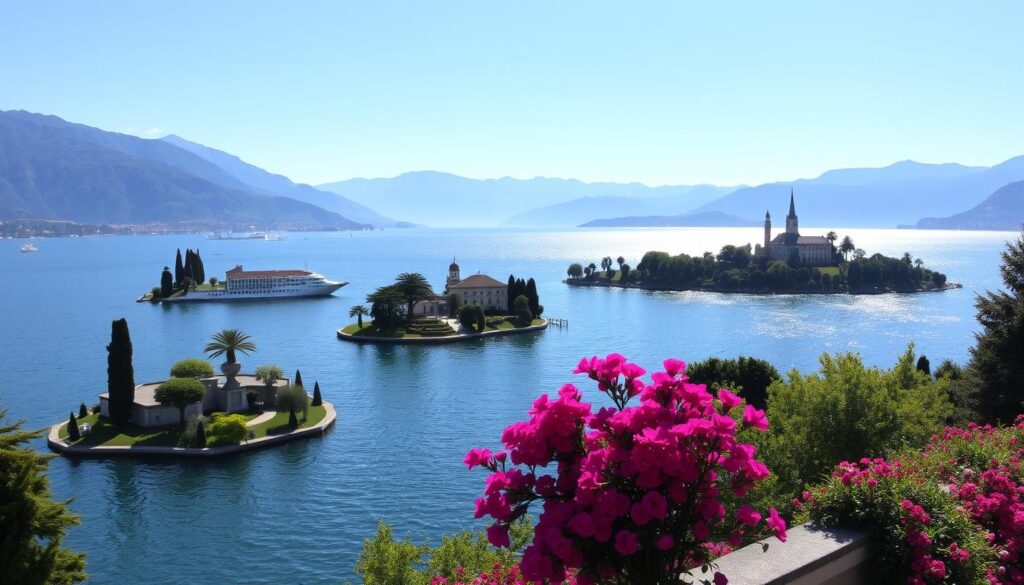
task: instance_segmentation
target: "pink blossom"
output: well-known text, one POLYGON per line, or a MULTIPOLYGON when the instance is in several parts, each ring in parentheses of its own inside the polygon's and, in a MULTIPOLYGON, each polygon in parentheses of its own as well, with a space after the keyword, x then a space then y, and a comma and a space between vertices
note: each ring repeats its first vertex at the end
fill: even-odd
POLYGON ((489 542, 496 547, 510 547, 510 542, 508 527, 498 523, 496 523, 487 528, 487 537, 489 542))
POLYGON ((747 405, 744 410, 742 418, 744 425, 766 431, 768 427, 768 422, 763 410, 756 409, 753 406, 747 405))
POLYGON ((474 448, 469 450, 464 459, 464 462, 470 470, 471 469, 477 466, 484 465, 491 460, 491 450, 484 448, 474 448))
POLYGON ((635 534, 627 530, 624 529, 617 532, 615 538, 615 550, 621 554, 627 556, 634 554, 639 550, 639 543, 635 534))
POLYGON ((775 532, 776 537, 783 542, 787 541, 786 524, 775 508, 770 508, 769 513, 769 517, 766 522, 775 532))
POLYGON ((743 524, 751 527, 755 526, 760 522, 762 517, 760 513, 756 511, 753 507, 748 504, 744 504, 737 510, 737 520, 743 524))
POLYGON ((740 397, 724 388, 720 388, 718 392, 717 396, 723 407, 722 412, 727 413, 733 408, 739 405, 743 401, 740 397))

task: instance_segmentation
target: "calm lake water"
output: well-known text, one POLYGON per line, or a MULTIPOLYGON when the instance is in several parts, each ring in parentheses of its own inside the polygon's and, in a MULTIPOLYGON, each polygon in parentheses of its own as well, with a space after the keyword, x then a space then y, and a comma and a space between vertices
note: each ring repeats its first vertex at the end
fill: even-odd
MULTIPOLYGON (((20 240, 0 241, 0 353, 4 373, 0 401, 12 417, 38 428, 63 419, 83 401, 92 405, 106 384, 106 350, 112 318, 127 317, 133 337, 136 382, 162 379, 175 359, 199 356, 211 333, 223 328, 241 328, 253 336, 259 352, 240 358, 247 372, 264 363, 278 363, 290 374, 300 367, 307 385, 316 379, 340 416, 327 436, 217 462, 52 461, 50 475, 58 497, 71 497, 83 523, 71 531, 66 544, 87 553, 91 583, 339 583, 352 578, 356 556, 381 519, 393 523, 397 533, 419 541, 480 524, 472 521, 473 500, 482 490, 483 473, 467 471, 460 461, 470 446, 497 447, 502 428, 522 417, 537 394, 557 391, 581 356, 618 351, 652 369, 669 355, 692 361, 714 356, 754 355, 771 361, 780 369, 815 370, 820 352, 856 351, 871 365, 889 366, 910 340, 936 364, 945 357, 964 362, 975 331, 974 293, 999 286, 998 255, 1013 233, 849 230, 858 247, 895 256, 908 251, 965 288, 943 293, 871 296, 761 296, 571 289, 561 283, 568 263, 624 255, 632 266, 649 249, 695 254, 757 239, 759 229, 701 229, 524 231, 498 230, 400 230, 348 234, 292 233, 286 241, 205 241, 201 236, 160 236, 38 240, 39 254, 19 254, 20 240), (349 322, 347 310, 400 271, 420 271, 440 289, 453 255, 465 276, 480 271, 504 281, 510 273, 535 277, 547 315, 570 320, 569 329, 431 348, 361 346, 337 341, 334 330, 349 322), (308 267, 331 278, 352 282, 329 299, 165 306, 134 303, 136 297, 158 283, 161 268, 187 247, 200 248, 208 275, 219 275, 239 262, 252 269, 308 267)), ((597 392, 580 380, 585 396, 597 392)))

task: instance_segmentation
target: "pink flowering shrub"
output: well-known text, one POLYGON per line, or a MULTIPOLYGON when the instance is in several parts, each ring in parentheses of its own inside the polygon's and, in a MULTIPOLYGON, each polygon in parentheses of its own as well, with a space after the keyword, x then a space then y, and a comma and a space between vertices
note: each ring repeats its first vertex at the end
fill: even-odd
MULTIPOLYGON (((529 420, 511 424, 501 436, 506 450, 493 454, 487 449, 472 449, 464 459, 469 468, 480 466, 489 470, 483 497, 476 501, 476 518, 490 516, 496 521, 486 532, 494 546, 509 546, 508 527, 535 503, 542 507, 532 543, 525 549, 519 570, 525 582, 627 583, 662 584, 678 582, 682 574, 741 544, 745 534, 771 529, 781 541, 786 539, 786 524, 774 508, 763 513, 746 504, 727 516, 725 500, 745 497, 753 485, 769 476, 769 469, 755 457, 755 446, 737 440, 737 429, 746 427, 763 431, 769 426, 763 411, 745 405, 739 397, 723 389, 712 395, 703 384, 689 384, 683 362, 669 358, 647 384, 641 378, 646 371, 618 354, 581 360, 574 373, 587 375, 615 405, 594 411, 579 389, 569 383, 561 388, 556 397, 542 396, 533 403, 529 420), (640 404, 628 405, 635 397, 640 404)), ((722 574, 714 573, 715 585, 728 582, 722 574)))
MULTIPOLYGON (((469 576, 462 574, 457 575, 453 580, 443 577, 434 577, 428 585, 527 585, 527 581, 523 581, 519 566, 505 567, 500 564, 495 564, 489 572, 485 572, 475 576, 469 576)), ((575 580, 570 577, 564 582, 569 585, 575 585, 575 580)))
POLYGON ((856 526, 872 530, 879 548, 879 569, 890 574, 901 571, 908 584, 963 583, 1024 584, 1024 491, 1021 462, 1024 451, 1024 418, 1019 418, 1015 426, 1005 428, 971 425, 966 429, 947 428, 941 436, 935 436, 923 452, 903 454, 889 461, 881 459, 844 462, 836 467, 829 482, 803 494, 809 518, 822 524, 856 526))

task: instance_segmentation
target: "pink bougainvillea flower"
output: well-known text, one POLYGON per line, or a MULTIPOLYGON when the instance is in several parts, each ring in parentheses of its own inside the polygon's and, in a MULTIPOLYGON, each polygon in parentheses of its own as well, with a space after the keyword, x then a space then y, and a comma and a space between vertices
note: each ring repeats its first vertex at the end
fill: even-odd
POLYGON ((742 401, 740 397, 724 388, 720 388, 718 392, 717 397, 721 403, 723 408, 723 414, 727 413, 732 409, 739 405, 742 401))
POLYGON ((769 517, 766 522, 774 531, 776 536, 780 541, 785 542, 787 539, 786 528, 786 524, 783 518, 779 514, 775 508, 770 508, 769 513, 769 517))
POLYGON ((487 528, 487 537, 489 542, 496 547, 510 547, 510 542, 509 531, 507 527, 498 523, 496 523, 487 528))
POLYGON ((737 510, 737 520, 744 525, 751 527, 755 526, 760 522, 762 517, 760 513, 756 511, 753 507, 748 504, 744 504, 737 510))
POLYGON ((768 427, 768 422, 763 410, 757 409, 752 406, 747 405, 744 410, 742 420, 745 425, 751 427, 764 431, 766 431, 768 427))
POLYGON ((635 554, 639 549, 639 542, 635 534, 627 530, 624 529, 617 532, 615 538, 615 550, 621 554, 627 556, 635 554))
POLYGON ((491 451, 485 448, 474 448, 469 450, 464 459, 464 462, 470 470, 471 469, 477 466, 484 465, 490 461, 492 456, 491 451))

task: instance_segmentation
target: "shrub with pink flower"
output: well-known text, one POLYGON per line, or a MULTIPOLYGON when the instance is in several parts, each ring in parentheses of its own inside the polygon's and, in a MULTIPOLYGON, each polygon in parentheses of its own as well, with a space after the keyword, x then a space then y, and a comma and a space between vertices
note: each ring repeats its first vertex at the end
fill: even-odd
POLYGON ((808 518, 826 525, 858 526, 872 531, 877 541, 881 562, 875 566, 891 575, 903 572, 908 584, 959 583, 1024 584, 1024 473, 1021 463, 1024 452, 1024 417, 1010 428, 970 425, 966 429, 948 428, 921 452, 906 452, 888 461, 881 458, 837 465, 830 481, 804 494, 808 518))
MULTIPOLYGON (((508 545, 508 526, 535 504, 542 508, 532 542, 524 551, 520 567, 523 581, 561 583, 573 578, 580 584, 624 582, 651 585, 677 583, 682 574, 741 543, 744 534, 772 530, 781 541, 786 539, 786 524, 774 509, 762 513, 745 504, 733 515, 727 515, 725 498, 743 498, 755 484, 769 476, 769 469, 755 457, 755 446, 737 440, 738 428, 768 429, 764 412, 742 403, 740 398, 723 389, 712 395, 703 384, 691 384, 685 375, 686 363, 675 359, 665 360, 662 371, 643 381, 645 370, 616 353, 603 358, 582 359, 574 373, 587 375, 615 405, 594 411, 578 388, 568 383, 554 397, 542 396, 534 402, 528 420, 511 424, 501 436, 506 450, 495 454, 485 449, 472 449, 464 459, 469 468, 480 466, 490 470, 482 497, 476 501, 476 518, 489 516, 496 521, 488 530, 488 538, 496 547, 508 545)), ((714 583, 726 583, 725 577, 715 572, 714 583)))

